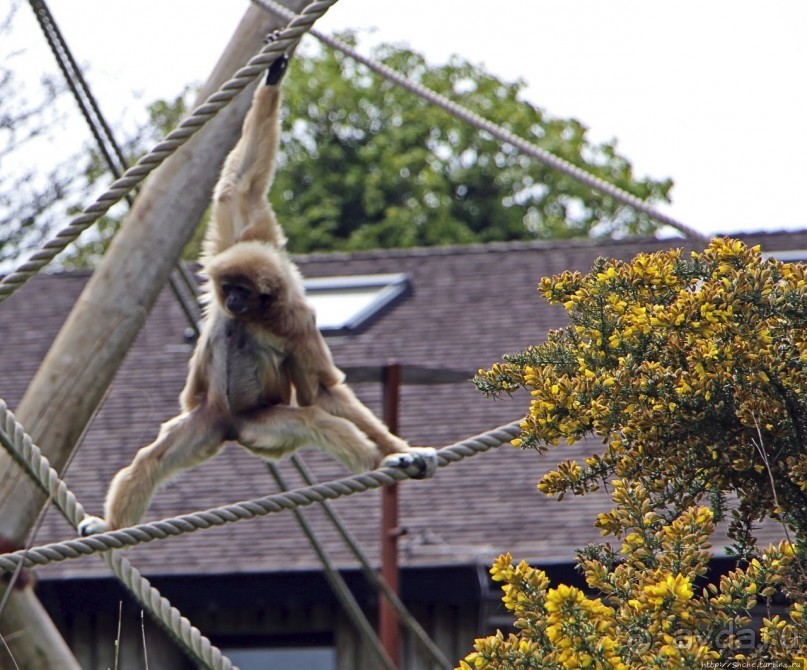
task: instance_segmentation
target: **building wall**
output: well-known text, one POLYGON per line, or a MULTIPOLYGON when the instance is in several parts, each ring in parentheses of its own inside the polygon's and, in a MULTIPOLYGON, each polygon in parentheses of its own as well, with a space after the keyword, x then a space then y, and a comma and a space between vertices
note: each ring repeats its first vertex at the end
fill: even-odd
MULTIPOLYGON (((188 593, 189 603, 175 594, 167 594, 185 616, 229 656, 244 656, 239 662, 241 670, 298 670, 297 661, 301 670, 379 670, 379 661, 327 589, 319 593, 326 602, 312 603, 309 594, 301 596, 297 603, 288 593, 278 595, 283 604, 265 605, 264 595, 256 590, 254 598, 245 597, 242 591, 235 587, 240 604, 219 596, 227 590, 227 578, 212 586, 200 579, 196 588, 190 593, 186 583, 182 591, 188 593)), ((84 606, 82 596, 74 597, 75 583, 49 583, 40 595, 84 670, 154 670, 191 670, 197 667, 147 614, 141 617, 141 609, 125 595, 117 596, 114 584, 97 588, 89 581, 85 587, 93 593, 94 606, 84 606)), ((483 632, 479 630, 480 605, 471 598, 461 603, 439 602, 416 602, 407 604, 414 616, 452 664, 471 651, 473 640, 483 632)), ((400 670, 438 670, 416 639, 402 627, 400 642, 400 670)), ((353 588, 371 623, 375 623, 377 609, 375 597, 363 588, 353 588)), ((439 600, 439 594, 429 593, 428 600, 439 600)), ((171 589, 164 584, 159 587, 165 593, 171 589)))

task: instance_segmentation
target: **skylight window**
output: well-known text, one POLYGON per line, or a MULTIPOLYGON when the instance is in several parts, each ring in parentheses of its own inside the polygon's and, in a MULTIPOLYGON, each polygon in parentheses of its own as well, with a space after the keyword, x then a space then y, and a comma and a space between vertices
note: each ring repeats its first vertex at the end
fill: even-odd
POLYGON ((305 280, 305 287, 308 300, 315 310, 319 329, 326 335, 347 334, 359 330, 397 301, 409 293, 410 287, 407 275, 402 273, 388 274, 311 278, 305 280))

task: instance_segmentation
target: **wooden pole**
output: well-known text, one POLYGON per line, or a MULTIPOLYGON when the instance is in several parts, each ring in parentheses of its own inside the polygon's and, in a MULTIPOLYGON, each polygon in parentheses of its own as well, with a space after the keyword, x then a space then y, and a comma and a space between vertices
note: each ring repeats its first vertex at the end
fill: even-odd
MULTIPOLYGON (((61 471, 113 378, 207 206, 224 157, 234 145, 252 98, 246 89, 150 176, 107 254, 87 284, 16 410, 16 415, 56 470, 61 471)), ((13 591, 0 620, 0 629, 15 659, 0 653, 0 670, 73 670, 77 663, 30 591, 13 591), (11 635, 20 630, 26 634, 11 635)), ((0 540, 22 547, 45 499, 5 452, 0 450, 0 540)), ((199 103, 213 93, 260 49, 266 35, 284 25, 272 14, 250 6, 201 93, 199 103)), ((286 4, 297 13, 306 6, 306 0, 288 0, 286 4)), ((26 299, 24 289, 11 299, 26 299)))
MULTIPOLYGON (((381 570, 381 575, 394 593, 399 594, 398 539, 402 533, 399 525, 398 512, 398 483, 382 487, 381 570)), ((383 368, 383 418, 392 433, 397 434, 399 430, 398 417, 401 376, 401 366, 397 363, 390 363, 383 368)), ((379 594, 379 635, 382 645, 395 666, 399 668, 399 618, 396 611, 382 594, 379 594)))

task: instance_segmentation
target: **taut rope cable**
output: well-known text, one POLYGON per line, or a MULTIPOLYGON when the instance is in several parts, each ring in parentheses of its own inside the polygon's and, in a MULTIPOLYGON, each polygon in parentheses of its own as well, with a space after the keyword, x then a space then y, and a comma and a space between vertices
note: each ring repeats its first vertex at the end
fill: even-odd
POLYGON ((52 261, 54 257, 128 193, 152 171, 187 141, 281 54, 287 52, 337 0, 318 0, 309 5, 285 28, 227 82, 149 152, 125 172, 121 178, 114 181, 104 193, 13 272, 0 281, 0 302, 3 302, 52 261))
MULTIPOLYGON (((694 239, 705 239, 701 233, 654 208, 643 200, 522 138, 430 89, 409 79, 387 66, 364 56, 345 43, 312 29, 309 33, 328 46, 341 52, 398 85, 446 111, 472 126, 489 133, 496 138, 513 146, 551 168, 645 215, 658 222, 671 227, 694 239)), ((253 3, 285 19, 292 19, 296 14, 273 0, 252 0, 253 3)))
MULTIPOLYGON (((0 555, 0 573, 12 571, 21 560, 26 567, 32 567, 166 538, 312 504, 326 500, 331 500, 366 491, 409 478, 417 472, 417 467, 411 469, 383 468, 316 485, 295 489, 283 494, 276 494, 118 530, 0 555)), ((443 448, 438 451, 438 466, 443 467, 508 443, 521 432, 518 421, 443 448)), ((0 419, 6 410, 4 403, 0 402, 0 419)), ((41 466, 35 463, 29 470, 38 471, 41 466)), ((7 439, 0 439, 4 447, 9 448, 7 439)))

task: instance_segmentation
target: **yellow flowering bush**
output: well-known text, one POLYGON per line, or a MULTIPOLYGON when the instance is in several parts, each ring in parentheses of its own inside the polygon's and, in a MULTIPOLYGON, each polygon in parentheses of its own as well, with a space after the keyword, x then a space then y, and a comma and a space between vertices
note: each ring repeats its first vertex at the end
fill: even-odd
POLYGON ((540 281, 539 291, 550 303, 563 305, 570 318, 570 326, 550 333, 546 341, 479 372, 474 382, 488 395, 508 394, 522 387, 531 393, 531 404, 516 445, 538 449, 592 435, 602 438, 603 449, 582 462, 564 462, 540 481, 539 490, 554 496, 592 491, 613 475, 642 483, 651 495, 681 512, 708 495, 719 503, 729 491, 738 497, 731 531, 741 544, 751 540, 751 523, 769 516, 782 520, 803 540, 807 538, 807 281, 804 265, 779 262, 737 240, 716 239, 702 252, 687 257, 679 250, 640 254, 630 262, 599 259, 590 273, 568 272, 540 281))
POLYGON ((550 333, 546 341, 479 372, 474 382, 483 393, 495 396, 525 388, 531 393, 530 407, 514 445, 541 451, 591 435, 601 438, 603 448, 582 461, 566 460, 541 479, 537 487, 547 495, 584 494, 606 484, 613 487, 614 510, 599 515, 594 525, 620 542, 617 550, 607 543, 578 551, 578 564, 589 590, 561 584, 553 588, 542 571, 502 555, 490 570, 504 590, 503 603, 514 614, 516 633, 479 639, 459 669, 578 668, 681 668, 754 666, 755 661, 788 661, 807 656, 807 398, 807 275, 803 265, 779 262, 736 240, 716 239, 702 252, 686 256, 679 250, 637 255, 631 262, 599 259, 590 273, 569 272, 541 280, 539 290, 550 303, 563 305, 570 318, 569 327, 550 333), (717 579, 708 574, 709 537, 732 500, 731 528, 738 567, 717 579), (767 517, 779 520, 795 537, 761 551, 755 546, 754 523, 767 517), (760 625, 751 626, 750 609, 783 594, 791 605, 770 612, 760 625))
POLYGON ((598 517, 597 524, 603 532, 623 538, 618 553, 607 545, 589 547, 578 553, 578 564, 594 597, 584 594, 580 589, 562 584, 552 589, 544 572, 523 562, 514 564, 510 555, 501 556, 490 570, 494 579, 502 584, 504 605, 514 614, 517 633, 477 639, 473 652, 460 662, 460 670, 570 669, 587 668, 623 670, 646 668, 686 669, 717 666, 720 661, 745 662, 740 667, 761 667, 752 664, 759 660, 787 662, 807 654, 807 608, 798 602, 785 613, 764 620, 761 630, 751 627, 748 610, 775 593, 796 560, 792 545, 786 541, 762 551, 757 558, 721 577, 717 584, 702 581, 707 572, 709 537, 714 528, 712 511, 705 507, 691 507, 668 521, 664 511, 641 484, 618 480, 614 482, 615 509, 598 517))

